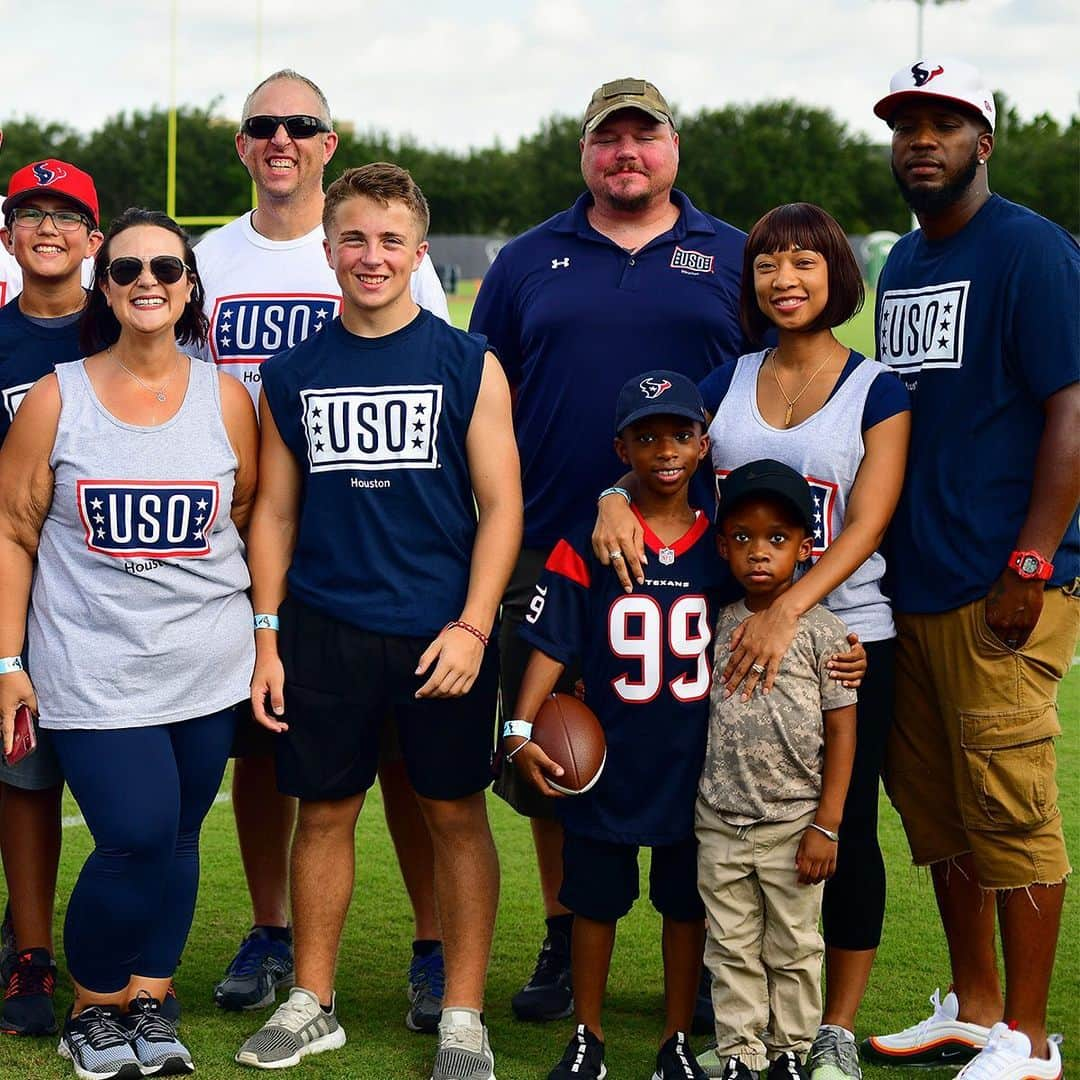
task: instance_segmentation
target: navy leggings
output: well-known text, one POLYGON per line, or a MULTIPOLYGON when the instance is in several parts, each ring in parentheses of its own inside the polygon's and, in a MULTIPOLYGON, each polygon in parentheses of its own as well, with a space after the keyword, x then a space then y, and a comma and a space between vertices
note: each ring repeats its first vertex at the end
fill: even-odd
POLYGON ((841 826, 836 874, 824 885, 822 914, 824 939, 828 946, 850 950, 875 949, 880 943, 886 900, 886 879, 884 863, 877 836, 879 785, 888 734, 894 716, 894 662, 895 640, 864 643, 868 658, 868 672, 858 691, 856 753, 841 826))
POLYGON ((97 846, 84 864, 70 899, 65 920, 64 941, 68 969, 79 985, 99 994, 121 992, 134 974, 149 978, 168 978, 174 973, 191 927, 199 878, 199 832, 219 788, 234 733, 235 711, 231 709, 167 725, 105 730, 51 730, 51 735, 64 775, 97 846))

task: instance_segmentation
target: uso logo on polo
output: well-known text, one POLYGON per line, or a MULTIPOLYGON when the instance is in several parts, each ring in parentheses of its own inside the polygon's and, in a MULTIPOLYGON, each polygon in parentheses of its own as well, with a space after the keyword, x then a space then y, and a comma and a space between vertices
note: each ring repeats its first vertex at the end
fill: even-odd
POLYGON ((210 553, 209 535, 218 511, 219 494, 217 481, 81 480, 77 483, 78 509, 86 531, 87 550, 118 558, 141 556, 161 559, 205 556, 210 553))

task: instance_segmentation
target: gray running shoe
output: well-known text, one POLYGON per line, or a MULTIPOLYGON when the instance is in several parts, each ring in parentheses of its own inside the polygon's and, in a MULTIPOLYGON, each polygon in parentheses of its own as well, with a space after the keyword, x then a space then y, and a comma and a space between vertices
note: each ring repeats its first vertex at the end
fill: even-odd
POLYGON ((487 1029, 480 1014, 474 1010, 452 1008, 444 1009, 439 1028, 439 1045, 430 1080, 495 1080, 493 1056, 489 1042, 487 1029))
POLYGON ((807 1060, 806 1066, 812 1080, 863 1080, 859 1063, 857 1046, 853 1038, 849 1038, 838 1028, 831 1026, 821 1026, 818 1031, 812 1044, 807 1060))
POLYGON ((189 1051, 178 1038, 174 1024, 162 1014, 160 1002, 143 989, 129 1004, 129 1010, 124 1022, 128 1032, 132 1047, 144 1071, 144 1075, 155 1076, 183 1075, 193 1072, 195 1068, 189 1051))
POLYGON ((346 1033, 337 1021, 333 1001, 330 1013, 323 1011, 317 996, 305 988, 293 987, 287 1000, 277 1008, 266 1024, 245 1041, 234 1058, 238 1063, 264 1069, 278 1069, 297 1065, 303 1057, 339 1048, 346 1043, 346 1033))
POLYGON ((68 1013, 58 1047, 58 1054, 73 1063, 75 1075, 81 1080, 140 1080, 143 1075, 142 1068, 129 1040, 129 1035, 121 1020, 119 1010, 113 1006, 87 1006, 75 1017, 68 1013))

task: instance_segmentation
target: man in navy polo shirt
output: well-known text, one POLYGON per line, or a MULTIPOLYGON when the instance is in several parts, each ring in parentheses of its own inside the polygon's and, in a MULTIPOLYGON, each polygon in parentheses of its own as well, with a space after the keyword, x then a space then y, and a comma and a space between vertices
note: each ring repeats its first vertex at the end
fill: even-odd
MULTIPOLYGON (((626 77, 603 85, 594 93, 585 113, 580 144, 582 173, 587 189, 571 207, 505 245, 486 275, 473 312, 470 329, 485 334, 498 353, 515 393, 515 425, 522 465, 525 512, 525 545, 504 599, 502 633, 502 701, 514 703, 530 648, 516 635, 549 550, 572 524, 591 512, 594 495, 624 472, 612 447, 608 418, 621 386, 643 367, 663 365, 699 382, 711 369, 749 350, 739 323, 739 286, 745 233, 697 209, 674 185, 679 161, 679 140, 667 102, 653 83, 626 77)), ((533 976, 511 1003, 519 1019, 546 1020, 568 1016, 572 1009, 569 964, 570 913, 557 900, 562 874, 562 831, 550 806, 506 765, 495 790, 532 821, 549 932, 533 976)), ((699 477, 690 502, 707 506, 712 499, 706 477, 699 477)))

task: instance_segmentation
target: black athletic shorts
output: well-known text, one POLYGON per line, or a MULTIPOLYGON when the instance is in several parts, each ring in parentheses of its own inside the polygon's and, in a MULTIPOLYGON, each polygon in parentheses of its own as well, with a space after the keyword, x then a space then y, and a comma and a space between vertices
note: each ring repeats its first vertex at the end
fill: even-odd
MULTIPOLYGON (((628 913, 639 894, 638 845, 622 844, 596 839, 566 831, 563 844, 563 881, 558 900, 574 913, 599 922, 614 922, 628 913)), ((677 844, 651 847, 649 899, 661 916, 680 922, 696 922, 705 920, 705 909, 697 888, 697 839, 693 834, 677 844)))
POLYGON ((290 729, 275 737, 278 791, 309 801, 342 799, 367 791, 375 781, 388 710, 394 723, 409 780, 419 796, 441 800, 459 799, 485 789, 491 781, 491 758, 498 678, 498 649, 494 642, 487 648, 477 680, 466 697, 417 700, 414 695, 430 674, 415 676, 416 665, 431 639, 373 634, 331 618, 288 596, 279 609, 280 629, 279 649, 285 672, 285 716, 290 729))

